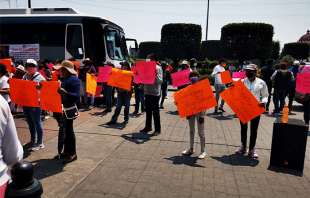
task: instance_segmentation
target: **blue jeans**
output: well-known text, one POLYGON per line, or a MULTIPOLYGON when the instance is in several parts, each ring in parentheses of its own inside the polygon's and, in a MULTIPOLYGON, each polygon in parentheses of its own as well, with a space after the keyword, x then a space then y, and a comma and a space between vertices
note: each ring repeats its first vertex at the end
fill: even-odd
POLYGON ((138 113, 139 111, 139 107, 141 102, 141 112, 144 112, 145 110, 144 92, 144 90, 140 88, 136 87, 135 88, 135 111, 133 112, 138 113))
POLYGON ((129 120, 129 116, 130 100, 130 94, 127 92, 118 92, 117 98, 117 102, 115 111, 113 116, 112 117, 112 121, 114 121, 116 122, 119 115, 121 111, 122 106, 125 106, 124 111, 124 120, 127 121, 129 120))
POLYGON ((24 107, 23 110, 25 116, 27 121, 30 132, 31 138, 31 143, 36 144, 42 144, 43 142, 43 132, 41 118, 41 109, 38 107, 24 107))
POLYGON ((107 85, 104 85, 104 92, 105 102, 106 108, 107 110, 111 110, 112 106, 112 87, 107 85))

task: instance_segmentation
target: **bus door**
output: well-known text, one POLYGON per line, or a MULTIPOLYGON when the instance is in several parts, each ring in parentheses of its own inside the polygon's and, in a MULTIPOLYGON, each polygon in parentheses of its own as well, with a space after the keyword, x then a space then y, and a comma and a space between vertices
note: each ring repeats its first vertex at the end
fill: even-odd
POLYGON ((84 41, 83 26, 82 24, 75 23, 73 24, 67 24, 66 28, 65 47, 65 59, 73 59, 71 58, 78 60, 85 59, 84 41))

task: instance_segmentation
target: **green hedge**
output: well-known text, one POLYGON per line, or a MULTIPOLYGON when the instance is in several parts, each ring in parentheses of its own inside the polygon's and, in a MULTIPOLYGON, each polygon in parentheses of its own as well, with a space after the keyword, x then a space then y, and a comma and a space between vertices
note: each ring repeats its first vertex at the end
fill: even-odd
POLYGON ((204 60, 205 59, 216 60, 221 58, 225 56, 224 47, 223 49, 222 44, 220 40, 210 40, 206 41, 202 41, 201 46, 200 55, 200 59, 204 60))
POLYGON ((222 27, 221 34, 221 40, 225 49, 227 58, 243 60, 248 60, 257 58, 260 59, 267 59, 271 57, 272 49, 273 26, 269 24, 261 23, 232 23, 222 27))
POLYGON ((297 59, 307 59, 309 57, 310 51, 310 45, 306 43, 299 43, 295 42, 297 43, 289 43, 285 44, 281 54, 281 56, 290 55, 294 58, 297 59))
POLYGON ((162 53, 161 52, 161 44, 160 42, 152 41, 144 41, 146 42, 142 42, 139 44, 139 48, 138 57, 142 59, 145 59, 147 56, 148 55, 152 53, 156 54, 158 58, 159 57, 160 58, 162 53))
POLYGON ((169 58, 175 61, 182 59, 199 58, 199 54, 202 34, 200 25, 193 24, 177 23, 173 23, 171 24, 167 24, 162 27, 161 34, 161 40, 163 56, 165 58, 169 58))

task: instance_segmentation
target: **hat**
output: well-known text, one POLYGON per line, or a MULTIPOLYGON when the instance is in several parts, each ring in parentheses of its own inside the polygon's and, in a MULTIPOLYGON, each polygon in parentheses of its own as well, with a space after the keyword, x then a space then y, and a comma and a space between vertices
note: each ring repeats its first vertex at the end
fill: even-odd
POLYGON ((82 61, 83 64, 87 63, 91 63, 93 62, 89 59, 91 58, 87 58, 82 61))
POLYGON ((257 70, 257 65, 253 64, 248 64, 250 65, 246 65, 244 69, 246 70, 250 70, 255 71, 257 70))
POLYGON ((297 60, 296 59, 293 63, 293 65, 300 65, 300 62, 297 60))
POLYGON ((60 64, 62 65, 56 66, 53 67, 57 70, 58 70, 62 68, 66 69, 68 72, 74 75, 78 74, 77 73, 74 68, 74 65, 71 61, 65 60, 60 64))
POLYGON ((181 63, 181 65, 189 65, 189 62, 185 60, 184 59, 181 63))
POLYGON ((17 69, 25 72, 25 70, 24 66, 20 65, 19 65, 15 68, 17 69))
POLYGON ((26 62, 25 66, 28 67, 37 67, 37 65, 38 65, 36 60, 32 59, 27 59, 26 62))

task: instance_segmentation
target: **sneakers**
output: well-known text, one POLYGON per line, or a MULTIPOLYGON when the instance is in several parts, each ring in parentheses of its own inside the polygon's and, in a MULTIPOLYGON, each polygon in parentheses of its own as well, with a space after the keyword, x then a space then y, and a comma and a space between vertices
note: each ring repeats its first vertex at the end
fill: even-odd
POLYGON ((112 120, 108 122, 107 121, 106 125, 115 125, 116 123, 117 122, 112 120))
POLYGON ((41 144, 36 145, 30 149, 33 151, 37 151, 41 149, 44 149, 45 147, 45 146, 43 143, 41 144))
POLYGON ((240 147, 235 153, 240 155, 244 155, 246 152, 246 148, 244 146, 240 146, 240 147))
POLYGON ((256 152, 255 148, 253 149, 248 152, 248 156, 251 158, 256 159, 258 158, 258 154, 256 152))
POLYGON ((192 149, 186 149, 188 150, 184 150, 182 153, 182 155, 189 156, 193 154, 194 152, 194 150, 192 149))
POLYGON ((204 159, 206 157, 207 153, 206 152, 202 152, 198 157, 198 159, 204 159))

